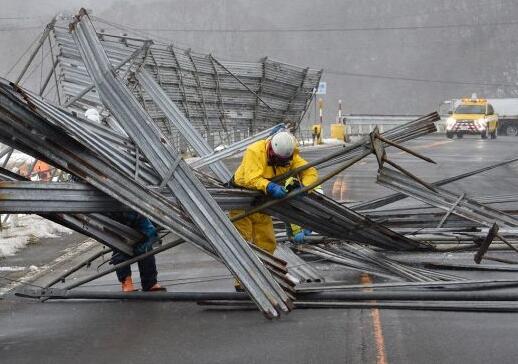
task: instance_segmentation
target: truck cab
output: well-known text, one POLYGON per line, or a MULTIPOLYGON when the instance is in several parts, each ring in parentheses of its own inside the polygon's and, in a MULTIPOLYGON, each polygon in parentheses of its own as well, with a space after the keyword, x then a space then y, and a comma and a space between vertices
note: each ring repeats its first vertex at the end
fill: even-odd
POLYGON ((487 99, 473 98, 460 99, 460 103, 456 106, 454 110, 449 112, 450 116, 446 119, 446 136, 451 139, 455 134, 458 138, 462 138, 464 134, 479 134, 483 140, 489 136, 493 139, 497 138, 498 116, 494 111, 493 106, 489 103, 487 99))

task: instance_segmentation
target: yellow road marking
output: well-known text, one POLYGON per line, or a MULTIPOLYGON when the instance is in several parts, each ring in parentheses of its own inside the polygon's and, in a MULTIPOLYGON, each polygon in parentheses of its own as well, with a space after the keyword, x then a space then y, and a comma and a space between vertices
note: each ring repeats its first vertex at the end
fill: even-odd
MULTIPOLYGON (((371 316, 373 324, 374 335, 374 339, 376 347, 376 364, 388 364, 387 358, 381 320, 379 308, 371 308, 371 316)), ((367 285, 374 283, 371 276, 367 274, 362 274, 360 278, 362 284, 367 285)), ((365 288, 366 291, 372 291, 372 288, 365 288)))
POLYGON ((341 187, 342 181, 340 178, 338 178, 334 181, 332 189, 332 198, 336 200, 338 200, 340 196, 341 187))
POLYGON ((342 184, 341 182, 340 193, 340 201, 344 201, 344 195, 346 194, 347 190, 347 184, 345 180, 344 181, 345 176, 342 176, 341 178, 342 184))

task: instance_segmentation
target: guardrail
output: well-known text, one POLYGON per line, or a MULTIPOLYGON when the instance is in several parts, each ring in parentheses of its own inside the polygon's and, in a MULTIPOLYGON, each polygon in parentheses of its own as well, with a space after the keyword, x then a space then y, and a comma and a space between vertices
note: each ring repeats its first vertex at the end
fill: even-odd
POLYGON ((377 125, 381 133, 394 128, 395 127, 416 119, 420 116, 416 115, 404 115, 406 116, 398 115, 346 115, 343 120, 346 126, 346 133, 348 136, 365 135, 371 133, 377 125))
POLYGON ((313 145, 312 138, 312 132, 311 130, 299 129, 295 134, 296 137, 300 144, 300 145, 304 146, 309 145, 313 145))
MULTIPOLYGON (((380 132, 385 132, 395 127, 416 119, 421 116, 417 115, 346 115, 344 118, 344 122, 346 126, 346 136, 353 136, 366 135, 373 131, 374 127, 378 126, 380 132)), ((444 126, 445 121, 441 120, 436 124, 437 126, 438 132, 444 132, 445 127, 444 126)))

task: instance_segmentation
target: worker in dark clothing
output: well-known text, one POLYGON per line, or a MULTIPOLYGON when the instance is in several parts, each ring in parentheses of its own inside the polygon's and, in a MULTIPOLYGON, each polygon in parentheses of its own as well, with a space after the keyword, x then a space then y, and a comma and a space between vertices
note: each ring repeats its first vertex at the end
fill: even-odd
MULTIPOLYGON (((107 216, 120 223, 139 231, 146 237, 135 245, 134 248, 135 255, 139 255, 152 250, 152 245, 158 238, 157 229, 150 220, 136 212, 132 211, 130 212, 112 213, 107 216)), ((138 267, 140 274, 142 291, 166 291, 157 282, 157 269, 154 255, 143 259, 138 262, 138 267)), ((127 266, 116 270, 117 276, 122 285, 122 292, 128 292, 135 291, 131 275, 131 267, 127 266)), ((131 258, 131 257, 124 253, 115 249, 111 261, 115 265, 121 263, 131 258)))

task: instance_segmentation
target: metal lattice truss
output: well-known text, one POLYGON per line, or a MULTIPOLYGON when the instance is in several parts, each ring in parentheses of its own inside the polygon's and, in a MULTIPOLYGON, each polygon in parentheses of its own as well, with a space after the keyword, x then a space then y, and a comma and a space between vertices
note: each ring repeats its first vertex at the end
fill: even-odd
MULTIPOLYGON (((93 22, 103 46, 119 77, 129 84, 133 93, 165 135, 176 144, 182 141, 179 131, 168 121, 164 113, 134 75, 145 69, 196 129, 200 131, 212 146, 236 141, 277 124, 288 120, 298 125, 307 109, 323 71, 300 67, 265 58, 258 62, 221 61, 211 54, 202 54, 168 44, 134 36, 111 34, 104 30, 106 26, 93 18, 93 22)), ((63 17, 51 23, 48 31, 49 41, 53 48, 51 65, 54 69, 57 87, 56 102, 81 112, 92 106, 99 107, 101 103, 78 48, 68 29, 71 18, 63 17)), ((51 69, 43 90, 53 78, 51 69)))

